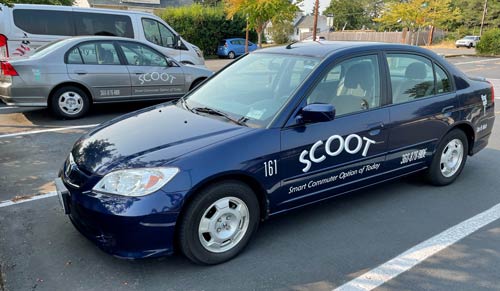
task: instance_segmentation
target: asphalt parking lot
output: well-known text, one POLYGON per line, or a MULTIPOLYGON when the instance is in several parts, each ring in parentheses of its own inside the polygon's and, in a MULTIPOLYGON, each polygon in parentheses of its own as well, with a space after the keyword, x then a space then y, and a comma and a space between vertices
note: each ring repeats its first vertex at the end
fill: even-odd
MULTIPOLYGON (((270 219, 261 225, 253 241, 244 253, 228 263, 210 267, 195 266, 179 255, 157 259, 130 261, 118 259, 105 254, 77 232, 63 213, 57 199, 53 194, 54 188, 52 181, 72 145, 79 136, 97 124, 127 112, 148 106, 154 103, 133 103, 129 104, 96 106, 87 117, 74 121, 55 120, 44 109, 0 107, 0 290, 271 290, 332 290, 356 278, 363 284, 364 274, 380 275, 375 268, 382 265, 388 273, 396 273, 412 260, 386 264, 410 249, 413 256, 421 258, 426 249, 415 247, 441 233, 446 232, 459 223, 459 232, 466 232, 463 222, 471 218, 485 219, 481 214, 500 207, 500 180, 497 175, 500 164, 500 105, 496 110, 497 119, 488 148, 468 160, 463 173, 455 183, 446 187, 434 187, 422 182, 419 176, 413 176, 330 200, 270 219), (44 198, 33 200, 29 197, 44 198)), ((491 219, 491 223, 485 224, 459 241, 448 245, 442 236, 430 241, 433 247, 442 247, 440 251, 422 259, 420 264, 392 279, 388 277, 376 290, 500 290, 500 220, 491 219)), ((500 59, 465 56, 450 58, 452 62, 467 74, 486 77, 494 84, 500 103, 500 59)), ((212 64, 217 69, 229 61, 216 59, 212 64)))

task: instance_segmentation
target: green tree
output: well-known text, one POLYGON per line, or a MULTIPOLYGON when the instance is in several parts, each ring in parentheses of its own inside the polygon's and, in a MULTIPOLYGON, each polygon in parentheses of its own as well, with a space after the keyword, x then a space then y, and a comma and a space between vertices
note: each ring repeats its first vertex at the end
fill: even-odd
POLYGON ((74 1, 75 0, 0 0, 0 4, 6 5, 7 6, 11 6, 14 4, 36 4, 55 5, 62 5, 69 6, 73 5, 74 1))
POLYGON ((294 29, 293 24, 290 22, 281 22, 283 23, 272 24, 272 26, 270 29, 270 33, 274 42, 278 44, 281 44, 288 43, 290 40, 289 36, 293 33, 294 29))
POLYGON ((461 10, 457 7, 451 7, 451 0, 410 0, 406 2, 389 2, 386 6, 380 17, 374 19, 374 21, 382 23, 384 27, 404 27, 414 31, 415 30, 425 26, 446 27, 448 23, 455 21, 461 16, 461 10))
MULTIPOLYGON (((459 8, 463 11, 455 22, 451 24, 450 28, 455 30, 459 29, 464 32, 478 34, 481 23, 485 0, 456 0, 451 3, 451 7, 459 8)), ((487 3, 487 12, 485 16, 484 29, 500 27, 500 1, 488 0, 487 3)))
MULTIPOLYGON (((194 4, 189 6, 171 7, 156 11, 157 15, 167 22, 188 41, 198 46, 203 51, 205 55, 215 55, 219 41, 225 38, 236 37, 244 37, 246 23, 245 18, 238 14, 234 16, 232 20, 228 19, 226 14, 222 5, 208 7, 198 4, 194 4)), ((257 39, 255 33, 250 33, 250 39, 253 40, 257 39)))
POLYGON ((299 11, 298 4, 302 1, 296 1, 293 3, 288 0, 225 0, 225 5, 228 16, 228 18, 232 18, 237 15, 241 15, 247 17, 249 28, 254 29, 257 33, 259 47, 262 47, 262 33, 267 23, 271 21, 274 25, 292 21, 297 11, 299 11))
MULTIPOLYGON (((333 14, 334 19, 333 22, 333 26, 335 30, 342 30, 345 26, 345 29, 361 29, 365 25, 371 25, 371 20, 368 16, 368 7, 367 3, 363 0, 331 0, 330 4, 323 12, 324 15, 333 14)), ((374 1, 375 3, 381 1, 374 1)))
POLYGON ((498 28, 494 28, 487 31, 482 35, 481 40, 477 45, 477 51, 482 54, 500 55, 500 29, 498 28))

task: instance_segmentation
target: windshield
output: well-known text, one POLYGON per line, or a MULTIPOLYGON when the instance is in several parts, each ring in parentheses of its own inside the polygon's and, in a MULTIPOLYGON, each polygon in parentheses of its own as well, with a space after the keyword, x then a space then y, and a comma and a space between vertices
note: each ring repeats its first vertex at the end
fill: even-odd
POLYGON ((464 39, 468 39, 473 40, 474 38, 474 36, 467 36, 465 37, 464 38, 464 39))
POLYGON ((222 112, 248 126, 257 127, 264 127, 268 125, 279 111, 289 100, 297 88, 319 63, 319 59, 301 56, 295 56, 259 53, 248 55, 237 61, 196 90, 185 98, 185 106, 194 112, 196 108, 211 108, 222 112))
POLYGON ((63 46, 72 40, 68 38, 67 39, 63 39, 52 42, 38 48, 31 55, 31 57, 42 57, 55 50, 63 46))

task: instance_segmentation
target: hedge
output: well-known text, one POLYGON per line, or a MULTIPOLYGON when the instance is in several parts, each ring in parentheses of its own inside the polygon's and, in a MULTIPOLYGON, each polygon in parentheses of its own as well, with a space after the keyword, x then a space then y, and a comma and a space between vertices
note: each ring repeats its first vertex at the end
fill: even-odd
MULTIPOLYGON (((156 14, 164 20, 178 32, 183 38, 199 47, 203 51, 205 55, 215 55, 219 41, 225 38, 238 37, 245 38, 245 31, 246 23, 245 18, 238 15, 231 20, 226 19, 226 15, 222 6, 208 7, 198 4, 194 4, 189 6, 173 7, 163 9, 156 11, 156 14)), ((250 30, 250 40, 254 41, 256 38, 256 33, 250 30)))
POLYGON ((481 54, 496 55, 500 55, 500 30, 499 28, 495 28, 487 31, 481 36, 481 40, 478 43, 476 48, 479 53, 481 54))

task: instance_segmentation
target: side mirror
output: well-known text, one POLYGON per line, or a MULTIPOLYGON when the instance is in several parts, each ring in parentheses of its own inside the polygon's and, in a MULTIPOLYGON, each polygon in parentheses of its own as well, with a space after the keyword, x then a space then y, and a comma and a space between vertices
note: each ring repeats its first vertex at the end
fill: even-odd
POLYGON ((180 35, 175 35, 174 39, 175 47, 176 48, 181 48, 182 46, 182 41, 180 35))
POLYGON ((333 120, 335 117, 335 107, 331 104, 318 103, 314 103, 308 105, 303 108, 299 114, 296 119, 298 123, 306 123, 325 122, 333 120))

